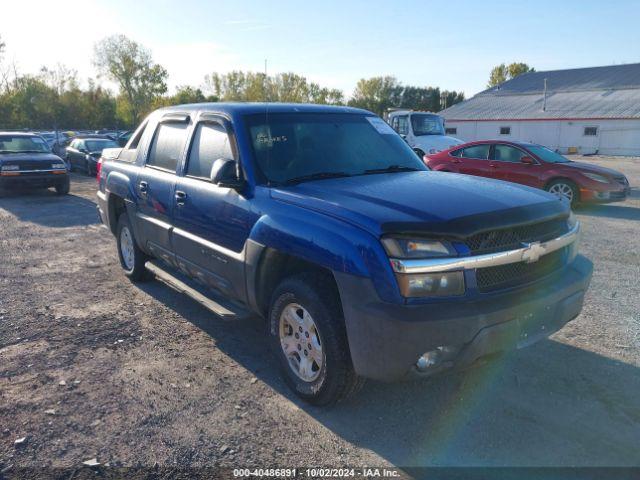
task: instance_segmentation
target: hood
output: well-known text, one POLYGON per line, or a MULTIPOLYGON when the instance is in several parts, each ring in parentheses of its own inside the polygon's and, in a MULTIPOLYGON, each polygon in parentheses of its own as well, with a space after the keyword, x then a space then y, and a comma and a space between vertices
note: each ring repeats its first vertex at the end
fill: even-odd
POLYGON ((4 154, 0 154, 0 163, 9 164, 19 164, 24 161, 33 162, 40 162, 47 163, 56 162, 60 162, 63 160, 60 157, 52 153, 8 153, 4 154))
POLYGON ((441 172, 425 171, 359 176, 306 182, 295 186, 272 189, 271 195, 275 199, 329 215, 356 225, 377 236, 387 233, 415 233, 459 237, 463 237, 483 231, 536 222, 569 215, 568 206, 556 197, 546 192, 521 185, 491 179, 441 172))
POLYGON ((604 175, 608 177, 620 177, 624 175, 620 172, 609 168, 599 166, 597 165, 579 162, 571 162, 567 163, 563 163, 555 164, 555 168, 569 168, 573 170, 579 170, 604 175))
POLYGON ((455 146, 464 143, 460 140, 450 136, 434 135, 424 135, 422 136, 416 136, 414 141, 416 146, 418 146, 428 154, 431 148, 439 151, 446 150, 455 146))

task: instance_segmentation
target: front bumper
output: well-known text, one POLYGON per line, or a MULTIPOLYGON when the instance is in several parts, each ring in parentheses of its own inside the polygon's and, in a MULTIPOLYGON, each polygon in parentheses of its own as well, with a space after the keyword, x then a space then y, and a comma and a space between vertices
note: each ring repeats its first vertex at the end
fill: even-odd
POLYGON ((580 203, 609 203, 625 201, 630 194, 630 186, 625 186, 627 187, 617 189, 597 191, 595 190, 580 188, 580 203))
POLYGON ((584 257, 578 255, 573 262, 559 271, 536 282, 517 289, 480 295, 476 297, 414 305, 393 304, 380 301, 374 287, 368 279, 339 273, 335 274, 340 292, 352 360, 357 373, 365 377, 385 381, 399 380, 416 374, 415 363, 422 354, 442 346, 455 346, 459 349, 457 354, 442 365, 448 370, 463 368, 472 364, 480 358, 498 352, 529 345, 552 334, 578 315, 582 308, 584 295, 589 285, 592 271, 592 263, 584 257))
POLYGON ((67 170, 57 170, 51 171, 13 174, 9 175, 5 174, 0 175, 0 188, 13 188, 17 187, 28 188, 47 188, 63 184, 69 181, 69 176, 67 170))

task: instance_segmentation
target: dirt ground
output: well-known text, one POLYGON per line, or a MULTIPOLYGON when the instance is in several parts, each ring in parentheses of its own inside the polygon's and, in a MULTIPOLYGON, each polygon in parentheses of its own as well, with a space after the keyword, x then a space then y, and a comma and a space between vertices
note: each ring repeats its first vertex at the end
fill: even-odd
POLYGON ((470 465, 474 466, 622 466, 640 464, 640 159, 587 158, 582 160, 619 169, 628 176, 634 191, 627 202, 579 209, 578 214, 584 226, 581 250, 595 262, 595 272, 582 315, 549 340, 515 353, 487 367, 429 381, 391 385, 369 382, 355 399, 331 409, 312 408, 293 398, 277 375, 260 319, 224 322, 160 282, 135 285, 125 279, 117 262, 114 239, 98 223, 94 205, 95 181, 75 175, 70 196, 60 197, 51 192, 23 192, 0 200, 0 471, 9 467, 73 467, 90 458, 117 466, 200 466, 223 465, 246 467, 470 465), (14 441, 26 437, 20 446, 14 441))

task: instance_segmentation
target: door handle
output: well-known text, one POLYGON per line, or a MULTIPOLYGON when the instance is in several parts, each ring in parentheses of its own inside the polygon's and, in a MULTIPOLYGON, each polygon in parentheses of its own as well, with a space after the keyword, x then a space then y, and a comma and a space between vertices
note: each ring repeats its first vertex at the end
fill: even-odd
POLYGON ((455 164, 457 164, 461 163, 461 161, 456 159, 452 159, 451 162, 455 164))
POLYGON ((488 165, 492 168, 498 168, 498 165, 493 163, 491 163, 488 165))
POLYGON ((148 184, 146 181, 143 181, 139 182, 139 190, 142 195, 146 195, 148 192, 148 184))
POLYGON ((185 192, 181 191, 176 191, 175 194, 176 203, 179 205, 184 205, 187 195, 185 192))

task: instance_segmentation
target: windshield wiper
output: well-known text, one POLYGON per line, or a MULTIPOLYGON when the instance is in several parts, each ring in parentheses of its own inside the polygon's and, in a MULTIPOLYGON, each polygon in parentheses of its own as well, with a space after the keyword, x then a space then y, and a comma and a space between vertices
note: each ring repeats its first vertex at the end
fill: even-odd
POLYGON ((306 181, 324 179, 347 177, 351 176, 351 174, 344 172, 319 172, 311 174, 295 177, 288 179, 283 183, 287 185, 306 181))
POLYGON ((419 171, 423 170, 418 168, 413 167, 398 165, 392 165, 383 168, 373 169, 364 170, 364 174, 392 173, 397 172, 419 171))

